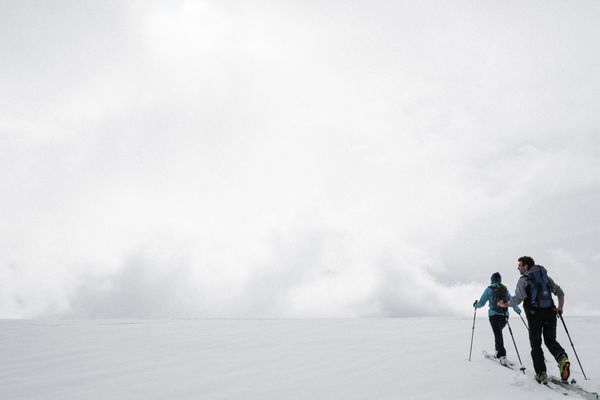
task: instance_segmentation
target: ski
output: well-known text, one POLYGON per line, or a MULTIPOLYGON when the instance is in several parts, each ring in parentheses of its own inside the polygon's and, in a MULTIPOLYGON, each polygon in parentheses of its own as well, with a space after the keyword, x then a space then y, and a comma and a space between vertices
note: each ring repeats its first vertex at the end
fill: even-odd
POLYGON ((520 367, 514 362, 507 359, 503 362, 498 358, 495 355, 491 354, 484 350, 482 353, 484 357, 501 365, 509 369, 516 371, 521 370, 524 374, 525 372, 525 367, 520 367))
POLYGON ((541 384, 551 390, 559 393, 565 396, 569 396, 569 392, 568 391, 561 388, 561 386, 554 385, 548 381, 541 383, 541 384))
MULTIPOLYGON (((580 397, 587 400, 600 400, 598 393, 589 391, 579 385, 573 380, 565 382, 554 376, 548 375, 547 382, 541 384, 549 389, 566 396, 572 395, 580 397)), ((493 354, 488 353, 487 351, 483 351, 482 353, 484 357, 496 363, 514 371, 521 371, 525 373, 525 367, 519 367, 517 363, 509 360, 502 362, 493 354)))
POLYGON ((585 399, 592 400, 598 400, 599 396, 598 393, 589 391, 585 389, 580 385, 576 384, 575 380, 567 381, 563 381, 556 377, 549 375, 548 379, 552 384, 565 390, 569 392, 576 393, 581 397, 585 399))

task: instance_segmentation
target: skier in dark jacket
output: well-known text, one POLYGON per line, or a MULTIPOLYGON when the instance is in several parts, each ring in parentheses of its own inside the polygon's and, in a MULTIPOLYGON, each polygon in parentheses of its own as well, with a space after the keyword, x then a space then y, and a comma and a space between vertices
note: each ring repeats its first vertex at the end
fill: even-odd
MULTIPOLYGON (((477 300, 472 304, 476 308, 483 308, 489 301, 489 307, 488 314, 490 323, 494 334, 495 342, 496 357, 500 359, 500 363, 506 364, 506 351, 504 346, 502 329, 506 326, 509 315, 508 309, 504 308, 498 307, 497 302, 501 299, 497 296, 500 296, 507 300, 511 300, 511 294, 501 282, 501 275, 496 271, 491 277, 491 285, 485 289, 478 302, 477 300)), ((521 311, 518 305, 513 307, 514 311, 520 315, 521 311)))
POLYGON ((531 354, 536 374, 535 379, 540 383, 547 383, 547 374, 542 345, 542 337, 546 346, 558 363, 561 379, 567 381, 570 375, 570 363, 564 349, 556 340, 557 314, 562 316, 564 303, 564 291, 548 276, 545 267, 537 265, 531 257, 525 256, 519 258, 517 268, 521 274, 514 295, 508 302, 500 301, 498 305, 505 308, 517 305, 524 301, 524 306, 529 325, 529 336, 531 348, 531 354), (558 296, 558 307, 554 303, 551 294, 558 296))

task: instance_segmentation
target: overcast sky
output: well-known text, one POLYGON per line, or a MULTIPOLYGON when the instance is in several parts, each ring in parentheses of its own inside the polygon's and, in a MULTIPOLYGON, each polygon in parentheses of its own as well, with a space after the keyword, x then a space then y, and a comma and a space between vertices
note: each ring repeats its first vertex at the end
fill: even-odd
POLYGON ((499 271, 512 291, 518 278, 516 258, 528 254, 547 268, 566 293, 565 313, 600 313, 596 299, 600 268, 600 5, 597 1, 128 1, 5 1, 0 7, 0 317, 281 317, 469 315, 493 272, 499 271))

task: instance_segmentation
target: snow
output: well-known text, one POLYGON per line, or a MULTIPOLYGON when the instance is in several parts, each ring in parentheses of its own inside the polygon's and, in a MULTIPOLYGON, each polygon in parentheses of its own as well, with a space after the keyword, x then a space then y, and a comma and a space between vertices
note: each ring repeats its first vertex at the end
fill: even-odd
MULTIPOLYGON (((111 399, 245 399, 493 399, 560 399, 565 397, 533 382, 526 329, 519 318, 511 317, 511 325, 527 375, 504 368, 482 357, 481 351, 493 351, 493 336, 485 315, 478 315, 475 327, 472 361, 468 360, 473 321, 472 316, 461 318, 315 319, 272 319, 118 320, 0 320, 0 399, 111 399)), ((600 358, 595 334, 600 326, 600 317, 566 317, 568 326, 589 381, 584 380, 562 325, 558 327, 558 339, 571 356, 573 376, 586 388, 600 392, 600 358)), ((504 334, 508 357, 516 361, 517 357, 509 333, 506 328, 504 334)), ((548 371, 556 373, 555 362, 548 362, 548 371)))

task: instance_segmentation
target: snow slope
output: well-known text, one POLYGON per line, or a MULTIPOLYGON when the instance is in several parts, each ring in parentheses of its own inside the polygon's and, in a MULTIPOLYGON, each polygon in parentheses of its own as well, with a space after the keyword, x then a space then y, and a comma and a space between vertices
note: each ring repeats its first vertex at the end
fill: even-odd
MULTIPOLYGON (((324 319, 296 320, 232 320, 220 319, 172 320, 0 320, 0 399, 61 399, 245 399, 497 399, 560 399, 564 397, 534 382, 532 378, 499 366, 481 356, 481 350, 493 350, 493 337, 486 318, 482 314, 476 322, 472 362, 467 362, 473 318, 324 319)), ((563 328, 559 325, 559 340, 568 351, 573 361, 573 375, 587 388, 600 392, 600 352, 595 340, 600 324, 600 317, 567 317, 568 328, 590 381, 584 381, 563 328)), ((525 328, 520 319, 512 317, 511 324, 523 362, 531 375, 531 364, 525 328)), ((517 359, 509 333, 505 328, 505 337, 509 358, 517 359)), ((556 367, 549 364, 549 372, 556 367)))

